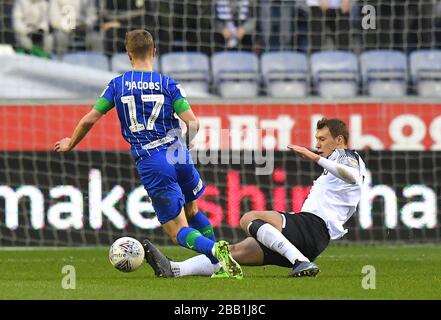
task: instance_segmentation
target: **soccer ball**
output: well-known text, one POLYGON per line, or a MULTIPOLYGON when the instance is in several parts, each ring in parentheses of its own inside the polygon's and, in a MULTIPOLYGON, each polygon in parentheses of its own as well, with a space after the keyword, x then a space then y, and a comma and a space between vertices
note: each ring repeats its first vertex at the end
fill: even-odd
POLYGON ((109 259, 111 263, 114 267, 120 271, 125 272, 131 272, 137 270, 141 265, 144 259, 144 249, 141 243, 137 240, 133 238, 129 237, 123 237, 118 239, 111 245, 109 253, 109 259))

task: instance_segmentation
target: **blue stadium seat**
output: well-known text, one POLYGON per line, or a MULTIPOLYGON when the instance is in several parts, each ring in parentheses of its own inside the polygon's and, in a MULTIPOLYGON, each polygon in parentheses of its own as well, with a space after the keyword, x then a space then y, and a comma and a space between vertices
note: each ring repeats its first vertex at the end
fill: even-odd
POLYGON ((418 94, 423 97, 441 97, 441 50, 418 50, 420 51, 415 51, 410 54, 410 72, 412 83, 415 87, 418 94))
POLYGON ((314 85, 320 96, 328 98, 346 98, 356 96, 358 91, 359 73, 357 57, 353 53, 344 51, 323 51, 314 53, 311 56, 311 69, 314 85))
MULTIPOLYGON (((131 70, 132 68, 130 61, 128 57, 127 53, 115 53, 111 58, 111 70, 114 72, 119 73, 123 73, 131 70)), ((159 59, 155 56, 153 63, 153 70, 158 72, 160 71, 159 66, 159 59)))
POLYGON ((245 98, 256 97, 258 94, 259 82, 258 84, 259 75, 258 71, 259 65, 257 56, 253 53, 249 52, 218 52, 213 55, 211 60, 214 85, 222 97, 231 98, 245 98))
POLYGON ((372 50, 361 53, 360 60, 364 92, 367 92, 370 96, 381 97, 401 97, 406 95, 407 85, 407 62, 405 54, 399 51, 389 50, 372 50))
POLYGON ((297 52, 285 51, 281 51, 277 52, 268 52, 263 54, 260 61, 261 63, 261 71, 266 89, 267 89, 267 94, 273 97, 287 98, 294 97, 304 97, 308 94, 309 80, 309 69, 307 59, 305 54, 297 52))
POLYGON ((75 53, 68 53, 63 56, 62 61, 67 63, 90 67, 90 68, 94 68, 109 71, 109 65, 108 58, 104 54, 95 52, 77 52, 75 53))
POLYGON ((209 90, 210 77, 209 66, 209 60, 208 56, 202 53, 190 52, 177 52, 173 53, 168 53, 161 56, 161 69, 163 73, 172 77, 180 83, 190 97, 209 96, 209 90))

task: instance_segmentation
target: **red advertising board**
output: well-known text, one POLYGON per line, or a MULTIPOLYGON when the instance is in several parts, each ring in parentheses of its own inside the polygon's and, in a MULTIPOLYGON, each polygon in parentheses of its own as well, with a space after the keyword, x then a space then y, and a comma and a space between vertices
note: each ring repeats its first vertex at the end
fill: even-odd
MULTIPOLYGON (((401 103, 354 103, 322 104, 193 104, 193 109, 201 121, 201 131, 197 144, 197 148, 229 148, 233 149, 252 148, 272 148, 283 151, 288 142, 312 147, 314 143, 314 127, 317 120, 322 116, 339 118, 345 121, 348 125, 351 136, 351 147, 355 149, 396 150, 441 150, 441 104, 401 103), (253 139, 257 137, 264 139, 253 139)), ((66 136, 70 136, 77 122, 92 106, 86 105, 25 105, 21 106, 0 106, 0 150, 51 150, 55 141, 66 136)), ((92 131, 76 149, 81 150, 127 150, 130 146, 121 138, 119 122, 116 113, 113 109, 95 125, 92 131)))

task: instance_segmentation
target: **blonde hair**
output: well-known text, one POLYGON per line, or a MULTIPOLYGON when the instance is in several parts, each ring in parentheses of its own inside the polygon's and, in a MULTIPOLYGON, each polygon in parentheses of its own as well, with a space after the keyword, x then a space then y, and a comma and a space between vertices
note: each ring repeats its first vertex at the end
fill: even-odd
POLYGON ((138 29, 137 30, 133 30, 126 33, 125 40, 125 46, 127 51, 131 54, 133 58, 138 59, 144 59, 151 55, 154 47, 153 38, 151 34, 147 30, 138 29))

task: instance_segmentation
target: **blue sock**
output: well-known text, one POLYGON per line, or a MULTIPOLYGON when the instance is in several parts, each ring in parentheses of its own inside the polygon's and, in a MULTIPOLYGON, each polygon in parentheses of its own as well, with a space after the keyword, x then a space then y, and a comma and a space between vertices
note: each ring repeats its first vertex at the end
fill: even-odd
POLYGON ((203 236, 198 230, 188 227, 182 227, 177 234, 177 239, 178 243, 182 246, 198 252, 204 254, 211 259, 210 257, 215 259, 212 253, 212 249, 215 243, 215 242, 203 236))

